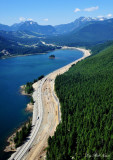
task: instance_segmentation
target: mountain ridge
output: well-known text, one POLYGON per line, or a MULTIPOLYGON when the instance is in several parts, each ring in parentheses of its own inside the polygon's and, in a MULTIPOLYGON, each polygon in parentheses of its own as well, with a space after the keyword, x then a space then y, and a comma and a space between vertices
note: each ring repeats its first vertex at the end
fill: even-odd
POLYGON ((104 18, 98 18, 84 17, 80 17, 76 19, 73 22, 65 24, 58 25, 54 26, 50 25, 39 25, 38 23, 31 20, 26 21, 18 23, 16 23, 10 26, 2 24, 0 24, 0 30, 9 31, 20 31, 18 30, 25 31, 30 31, 35 32, 46 35, 57 34, 61 34, 68 33, 74 30, 80 28, 78 27, 83 27, 89 23, 91 22, 102 21, 106 20, 106 18, 102 17, 104 18))
POLYGON ((68 33, 74 30, 75 29, 76 29, 82 26, 82 27, 86 25, 86 24, 91 22, 102 21, 103 19, 103 21, 107 19, 103 17, 104 18, 97 18, 85 17, 81 17, 79 18, 78 18, 74 21, 70 23, 58 25, 55 26, 56 31, 60 34, 63 33, 68 33))
MULTIPOLYGON (((76 24, 75 29, 74 29, 70 32, 62 34, 57 34, 57 31, 52 28, 48 25, 49 26, 41 26, 37 24, 38 23, 32 21, 28 21, 13 25, 13 30, 18 30, 16 31, 6 31, 0 30, 0 36, 6 39, 2 39, 1 40, 1 44, 5 44, 4 47, 4 49, 1 45, 0 50, 0 52, 5 49, 11 53, 12 54, 20 52, 23 53, 27 53, 32 51, 30 50, 34 50, 33 53, 37 53, 41 43, 41 49, 39 50, 42 50, 43 46, 42 46, 41 42, 44 42, 48 44, 54 44, 60 46, 80 47, 90 47, 96 44, 100 44, 105 42, 108 41, 113 40, 113 18, 111 19, 100 19, 96 22, 95 19, 82 17, 75 21, 79 21, 76 24), (6 41, 6 45, 4 40, 9 40, 7 41, 9 42, 6 41), (35 48, 36 46, 37 50, 35 48)), ((9 26, 5 26, 7 30, 7 28, 9 26)), ((2 28, 3 30, 3 26, 1 24, 2 28)))
POLYGON ((102 43, 109 40, 113 40, 113 18, 111 19, 104 20, 102 21, 98 21, 90 22, 86 24, 85 25, 85 26, 78 27, 78 30, 77 28, 74 30, 68 33, 51 37, 50 37, 46 40, 50 43, 53 43, 61 45, 78 46, 85 46, 85 47, 89 45, 89 44, 93 44, 93 45, 98 43, 102 43))
POLYGON ((0 24, 0 30, 7 31, 29 31, 36 32, 40 34, 49 35, 57 33, 56 32, 55 28, 53 26, 49 25, 40 25, 36 22, 32 21, 24 21, 26 22, 16 23, 11 26, 6 25, 2 24, 0 24))

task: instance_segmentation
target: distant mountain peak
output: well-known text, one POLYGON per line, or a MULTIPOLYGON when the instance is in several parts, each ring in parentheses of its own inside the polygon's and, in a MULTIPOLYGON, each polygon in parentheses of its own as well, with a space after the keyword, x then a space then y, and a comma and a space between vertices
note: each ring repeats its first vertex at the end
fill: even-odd
POLYGON ((72 31, 76 32, 77 31, 84 27, 85 26, 91 24, 89 23, 93 23, 101 21, 108 20, 110 21, 110 19, 105 17, 99 16, 101 17, 87 17, 81 16, 83 17, 80 17, 76 19, 72 22, 67 24, 63 24, 55 26, 54 27, 50 25, 40 25, 36 22, 35 22, 31 19, 24 21, 20 23, 16 23, 11 26, 7 26, 7 25, 0 24, 0 30, 7 31, 24 31, 35 32, 39 34, 48 35, 61 34, 68 33, 72 31))
MULTIPOLYGON (((78 20, 85 21, 91 21, 93 19, 90 17, 81 17, 79 18, 78 19, 78 20)), ((77 20, 76 18, 75 22, 77 20)))
POLYGON ((37 26, 38 26, 38 23, 31 20, 26 20, 28 21, 23 22, 21 26, 22 26, 22 25, 27 27, 28 26, 34 26, 32 25, 37 26))
POLYGON ((79 17, 81 18, 77 18, 74 22, 78 20, 81 21, 102 21, 108 19, 105 17, 79 17))
POLYGON ((55 28, 57 32, 57 33, 61 34, 68 33, 72 31, 78 31, 78 30, 91 22, 102 21, 107 20, 107 18, 103 17, 92 17, 94 18, 90 17, 86 17, 82 16, 83 17, 80 17, 76 19, 74 19, 76 20, 72 22, 67 24, 63 24, 55 26, 55 28))

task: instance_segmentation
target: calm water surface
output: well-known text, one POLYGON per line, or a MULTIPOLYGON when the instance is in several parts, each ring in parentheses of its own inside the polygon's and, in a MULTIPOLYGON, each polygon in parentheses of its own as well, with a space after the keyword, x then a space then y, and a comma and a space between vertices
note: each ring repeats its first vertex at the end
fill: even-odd
POLYGON ((30 115, 31 117, 31 115, 25 112, 25 109, 26 105, 29 101, 29 97, 25 96, 22 96, 19 91, 21 85, 26 84, 26 82, 31 81, 32 81, 37 78, 42 74, 46 75, 51 72, 68 64, 77 59, 78 59, 83 56, 83 52, 76 50, 55 50, 57 51, 49 52, 48 54, 19 57, 12 58, 0 60, 0 160, 5 159, 6 159, 6 154, 3 153, 4 146, 6 145, 6 140, 9 135, 13 132, 15 128, 19 127, 20 125, 21 124, 27 120, 30 115), (55 56, 55 59, 51 59, 47 58, 52 54, 56 55, 55 56))

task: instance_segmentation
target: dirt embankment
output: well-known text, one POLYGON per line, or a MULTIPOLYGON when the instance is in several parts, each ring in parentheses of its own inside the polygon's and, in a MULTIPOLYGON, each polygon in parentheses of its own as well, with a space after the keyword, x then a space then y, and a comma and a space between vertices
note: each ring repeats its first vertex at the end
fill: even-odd
MULTIPOLYGON (((68 70, 72 65, 78 63, 76 62, 80 61, 85 58, 89 56, 90 56, 90 51, 88 50, 78 48, 74 48, 72 49, 77 49, 83 52, 84 53, 83 57, 78 60, 75 61, 66 66, 62 67, 62 68, 57 70, 53 72, 47 76, 47 80, 44 83, 41 90, 42 94, 43 112, 43 119, 40 127, 39 132, 38 132, 34 142, 33 145, 30 150, 26 155, 24 158, 26 160, 41 160, 45 159, 46 154, 46 150, 48 138, 49 136, 53 136, 55 131, 56 131, 56 128, 59 123, 59 114, 60 110, 58 108, 58 103, 55 98, 54 95, 54 85, 55 79, 57 75, 62 74, 68 70)), ((63 49, 67 49, 66 47, 63 49)))

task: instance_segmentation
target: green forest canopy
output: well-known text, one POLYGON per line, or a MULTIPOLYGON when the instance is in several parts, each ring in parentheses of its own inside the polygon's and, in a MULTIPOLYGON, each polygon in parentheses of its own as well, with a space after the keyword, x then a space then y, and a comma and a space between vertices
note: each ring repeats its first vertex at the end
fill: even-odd
POLYGON ((113 159, 113 45, 97 54, 79 62, 75 65, 67 72, 62 75, 58 76, 55 81, 55 89, 60 101, 61 106, 62 118, 62 122, 58 126, 56 131, 53 137, 49 137, 48 142, 47 156, 47 160, 72 160, 70 159, 78 160, 97 159, 101 160, 105 159, 109 160, 113 159))

